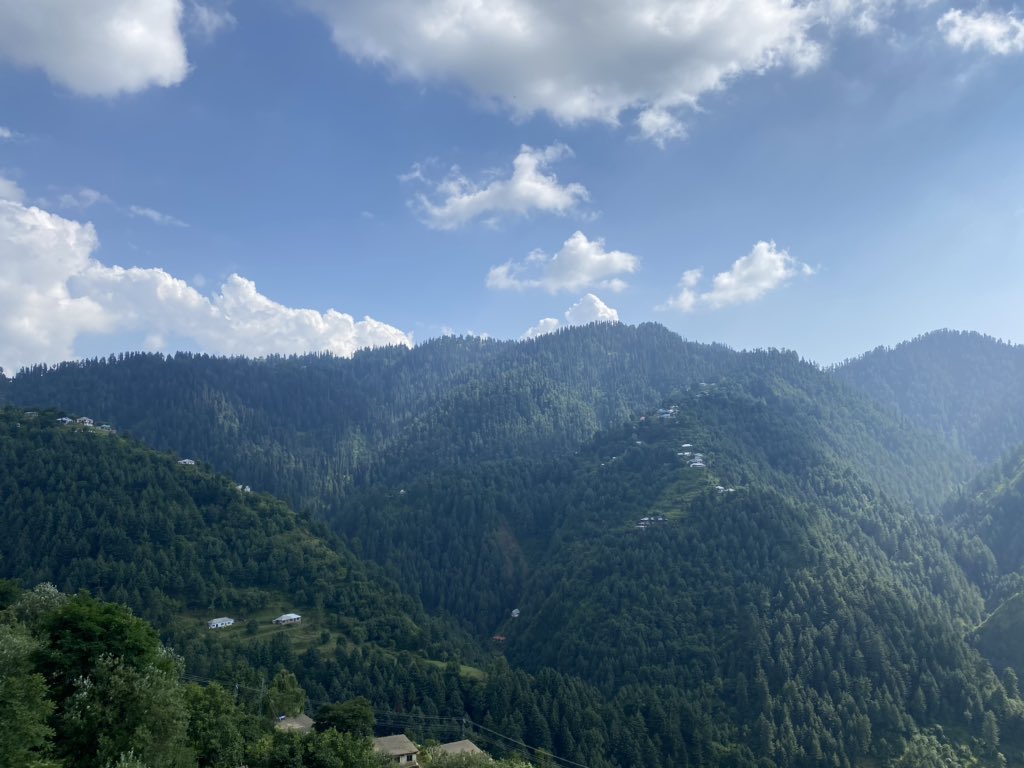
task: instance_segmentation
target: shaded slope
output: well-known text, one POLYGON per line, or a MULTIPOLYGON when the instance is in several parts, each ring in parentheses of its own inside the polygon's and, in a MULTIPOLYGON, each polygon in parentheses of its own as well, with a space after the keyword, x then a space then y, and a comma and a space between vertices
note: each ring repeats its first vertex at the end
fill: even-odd
POLYGON ((944 435, 950 443, 984 461, 993 461, 1009 448, 1024 442, 1024 346, 1007 344, 977 333, 943 330, 930 333, 891 348, 879 348, 834 368, 834 374, 884 405, 893 408, 917 425, 944 435))

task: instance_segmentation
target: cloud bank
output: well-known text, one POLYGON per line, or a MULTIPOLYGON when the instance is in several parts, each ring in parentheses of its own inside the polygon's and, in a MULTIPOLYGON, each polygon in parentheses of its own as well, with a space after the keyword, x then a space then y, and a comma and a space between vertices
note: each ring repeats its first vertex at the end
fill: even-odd
MULTIPOLYGON (((599 322, 607 322, 614 323, 619 322, 619 316, 617 311, 607 305, 592 293, 588 293, 568 309, 564 314, 565 326, 576 326, 599 322)), ((553 332, 563 326, 557 318, 543 318, 534 326, 528 329, 523 335, 522 339, 532 339, 553 332)))
POLYGON ((487 287, 500 290, 520 290, 538 288, 554 293, 562 291, 572 292, 595 286, 618 292, 628 286, 618 275, 635 273, 639 265, 639 260, 635 255, 621 251, 606 251, 603 239, 590 240, 579 230, 562 244, 562 248, 551 257, 541 250, 534 251, 522 262, 510 261, 490 269, 486 282, 487 287))
POLYGON ((364 347, 412 344, 410 335, 369 317, 357 322, 352 316, 332 309, 324 311, 286 307, 261 294, 252 281, 233 273, 210 298, 159 268, 128 268, 104 265, 92 256, 99 244, 94 226, 73 221, 11 199, 0 200, 0 279, 0 365, 10 373, 22 366, 39 362, 51 363, 75 357, 75 341, 83 334, 141 333, 151 346, 159 348, 166 337, 191 339, 201 350, 215 354, 261 355, 326 350, 347 356, 364 347))
MULTIPOLYGON (((618 125, 624 116, 637 121, 641 134, 662 142, 683 136, 682 125, 673 113, 695 105, 703 94, 723 88, 731 79, 780 67, 801 71, 816 67, 822 57, 819 45, 810 38, 812 27, 821 21, 826 5, 780 0, 646 0, 632 4, 618 0, 591 0, 582 13, 579 4, 544 0, 378 0, 364 3, 347 0, 301 0, 328 23, 337 48, 357 60, 380 65, 399 76, 418 81, 453 82, 522 118, 543 111, 565 125, 589 120, 618 125)), ((834 3, 847 14, 858 2, 834 3)))
POLYGON ((678 294, 669 299, 666 306, 688 312, 703 307, 717 309, 732 305, 751 302, 784 285, 797 275, 810 276, 814 271, 810 266, 795 259, 784 250, 779 250, 774 242, 758 241, 748 254, 735 261, 730 270, 716 274, 710 290, 703 292, 696 290, 702 278, 702 269, 692 269, 685 272, 680 281, 678 294))
POLYGON ((0 3, 0 57, 22 67, 42 69, 51 80, 81 95, 107 96, 140 91, 152 86, 170 86, 181 82, 188 73, 186 49, 179 27, 183 9, 180 0, 17 0, 0 3))
MULTIPOLYGON (((424 194, 416 195, 411 206, 420 213, 425 223, 432 228, 446 230, 458 228, 479 217, 497 217, 504 214, 526 215, 535 210, 563 215, 588 198, 588 192, 583 185, 576 183, 561 185, 554 174, 544 174, 549 165, 573 153, 565 144, 555 144, 539 150, 523 145, 513 162, 513 172, 509 178, 495 178, 484 184, 475 183, 465 177, 457 166, 453 168, 445 179, 438 184, 434 192, 437 203, 424 194)), ((403 180, 425 180, 420 167, 416 166, 403 180)))

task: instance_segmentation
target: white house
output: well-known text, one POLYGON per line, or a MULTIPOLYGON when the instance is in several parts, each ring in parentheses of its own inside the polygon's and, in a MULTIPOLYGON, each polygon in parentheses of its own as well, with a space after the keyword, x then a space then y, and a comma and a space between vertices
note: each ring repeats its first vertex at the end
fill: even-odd
POLYGON ((76 423, 86 426, 93 426, 94 422, 90 417, 83 416, 76 419, 76 423))
POLYGON ((179 465, 186 465, 188 466, 195 465, 195 460, 188 458, 177 461, 179 465))
POLYGON ((208 629, 217 629, 227 627, 232 625, 235 623, 235 619, 226 617, 220 617, 208 621, 208 629))
POLYGON ((279 625, 300 623, 301 619, 301 616, 294 613, 286 613, 274 619, 272 623, 279 625))

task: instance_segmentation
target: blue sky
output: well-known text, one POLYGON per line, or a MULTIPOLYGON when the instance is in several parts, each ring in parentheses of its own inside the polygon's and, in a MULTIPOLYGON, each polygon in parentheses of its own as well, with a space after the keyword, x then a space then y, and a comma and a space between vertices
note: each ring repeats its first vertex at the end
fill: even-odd
POLYGON ((547 3, 540 0, 208 0, 39 0, 0 6, 0 365, 10 372, 22 365, 140 348, 252 355, 418 342, 449 332, 516 338, 590 320, 659 321, 689 339, 748 347, 783 346, 825 364, 941 327, 976 330, 1016 342, 1024 341, 1024 88, 1024 24, 1010 5, 882 0, 665 0, 547 3))

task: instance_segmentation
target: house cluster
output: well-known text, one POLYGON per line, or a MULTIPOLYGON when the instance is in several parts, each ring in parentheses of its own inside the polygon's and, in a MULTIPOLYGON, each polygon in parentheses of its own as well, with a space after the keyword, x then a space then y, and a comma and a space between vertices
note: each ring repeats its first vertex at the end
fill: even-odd
MULTIPOLYGON (((235 618, 225 617, 219 617, 207 621, 208 629, 212 630, 230 627, 236 623, 235 618)), ((272 623, 276 625, 297 624, 301 622, 301 615, 293 613, 286 613, 273 620, 272 623)))
MULTIPOLYGON (((388 756, 395 762, 404 766, 419 766, 418 757, 420 751, 412 741, 403 734, 388 736, 378 737, 373 740, 373 749, 377 752, 388 756)), ((444 755, 482 755, 487 754, 471 741, 467 739, 445 743, 432 748, 436 753, 444 755)))
POLYGON ((715 489, 717 493, 734 493, 736 488, 729 487, 727 488, 718 484, 715 489))
POLYGON ((666 421, 676 419, 679 409, 677 405, 673 405, 668 408, 662 408, 657 410, 656 415, 657 419, 661 421, 666 421))
POLYGON ((65 416, 57 419, 57 422, 65 426, 73 424, 80 426, 105 432, 113 432, 114 430, 110 424, 104 424, 96 425, 92 418, 84 416, 74 419, 65 416))
POLYGON ((177 464, 185 466, 192 466, 196 464, 195 460, 190 458, 186 458, 178 461, 177 464))
POLYGON ((665 517, 659 515, 657 516, 649 516, 643 517, 636 523, 635 528, 640 529, 646 529, 658 525, 666 523, 667 521, 665 517))
POLYGON ((251 493, 251 487, 248 485, 236 484, 236 490, 245 493, 251 493))
POLYGON ((680 450, 676 456, 687 462, 689 467, 697 469, 702 469, 706 468, 703 453, 693 451, 693 445, 689 443, 685 443, 680 446, 680 450))

